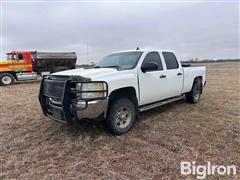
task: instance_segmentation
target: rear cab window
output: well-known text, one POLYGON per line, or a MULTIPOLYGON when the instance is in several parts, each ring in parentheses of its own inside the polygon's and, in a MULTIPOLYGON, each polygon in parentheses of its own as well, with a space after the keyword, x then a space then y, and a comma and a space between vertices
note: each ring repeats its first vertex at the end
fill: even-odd
POLYGON ((162 52, 162 54, 164 58, 167 70, 177 69, 179 68, 179 64, 176 57, 174 53, 170 52, 162 52))

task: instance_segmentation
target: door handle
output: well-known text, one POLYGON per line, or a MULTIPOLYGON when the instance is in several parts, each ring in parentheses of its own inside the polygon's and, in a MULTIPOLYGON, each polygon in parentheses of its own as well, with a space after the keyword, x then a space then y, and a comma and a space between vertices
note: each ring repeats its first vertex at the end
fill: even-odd
POLYGON ((179 76, 181 76, 183 74, 180 72, 176 74, 179 76))
POLYGON ((161 75, 160 78, 166 78, 168 76, 164 75, 161 75))

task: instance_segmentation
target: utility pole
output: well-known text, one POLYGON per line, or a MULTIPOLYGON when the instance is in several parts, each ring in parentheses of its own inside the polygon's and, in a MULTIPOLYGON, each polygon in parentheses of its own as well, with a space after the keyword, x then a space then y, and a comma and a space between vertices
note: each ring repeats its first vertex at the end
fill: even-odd
POLYGON ((87 56, 87 65, 89 63, 88 52, 88 41, 86 44, 87 56))

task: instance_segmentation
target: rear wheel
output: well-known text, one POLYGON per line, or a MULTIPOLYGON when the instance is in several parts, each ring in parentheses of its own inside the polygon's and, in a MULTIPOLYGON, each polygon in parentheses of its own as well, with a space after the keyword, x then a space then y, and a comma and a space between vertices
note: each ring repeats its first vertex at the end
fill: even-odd
POLYGON ((107 119, 106 121, 108 129, 114 134, 119 135, 125 133, 130 130, 133 126, 136 118, 136 112, 133 102, 126 98, 119 98, 121 99, 116 99, 112 102, 110 103, 109 108, 107 119))
POLYGON ((201 88, 201 83, 200 79, 198 79, 194 81, 193 86, 190 92, 186 93, 186 98, 187 102, 194 104, 194 103, 198 103, 200 99, 201 94, 201 90, 202 86, 201 88))
POLYGON ((1 85, 4 85, 5 86, 13 84, 14 80, 14 76, 8 73, 4 73, 0 74, 0 81, 1 85))

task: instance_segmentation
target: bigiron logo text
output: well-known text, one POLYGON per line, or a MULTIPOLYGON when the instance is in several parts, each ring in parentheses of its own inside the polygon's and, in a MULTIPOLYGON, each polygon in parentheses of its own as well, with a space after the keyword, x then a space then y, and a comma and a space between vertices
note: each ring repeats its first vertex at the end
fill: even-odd
POLYGON ((236 173, 237 169, 235 165, 226 165, 228 166, 222 165, 212 165, 208 160, 207 164, 203 165, 196 165, 196 163, 195 161, 189 162, 186 161, 182 161, 181 164, 181 175, 195 175, 197 179, 203 179, 207 177, 207 176, 222 175, 229 175, 227 176, 234 175, 232 176, 236 175, 236 173))

